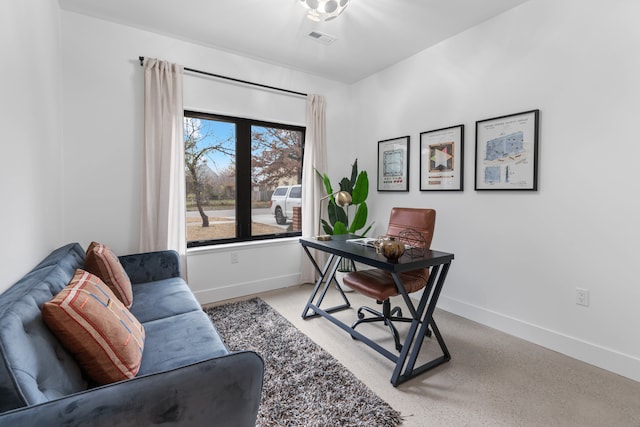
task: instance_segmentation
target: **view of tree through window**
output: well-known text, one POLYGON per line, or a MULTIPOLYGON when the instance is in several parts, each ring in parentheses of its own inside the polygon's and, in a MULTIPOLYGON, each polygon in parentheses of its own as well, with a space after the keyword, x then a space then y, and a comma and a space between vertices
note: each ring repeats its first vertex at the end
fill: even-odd
POLYGON ((304 136, 304 128, 300 127, 253 120, 185 111, 184 129, 187 219, 187 246, 197 246, 227 242, 299 235, 301 221, 299 209, 295 219, 293 212, 301 202, 299 186, 290 192, 292 196, 286 200, 274 195, 275 204, 271 199, 276 188, 284 187, 288 189, 301 182, 304 136))

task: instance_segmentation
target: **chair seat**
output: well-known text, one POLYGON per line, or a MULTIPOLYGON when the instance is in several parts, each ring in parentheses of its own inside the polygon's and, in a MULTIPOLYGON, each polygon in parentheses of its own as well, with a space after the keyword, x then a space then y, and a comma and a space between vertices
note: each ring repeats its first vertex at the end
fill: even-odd
MULTIPOLYGON (((365 270, 347 273, 343 278, 344 284, 358 292, 375 299, 379 301, 383 301, 391 297, 399 294, 392 275, 387 271, 376 269, 365 270)), ((425 287, 429 274, 429 269, 420 269, 404 273, 400 273, 399 276, 408 294, 409 293, 415 292, 425 287)))

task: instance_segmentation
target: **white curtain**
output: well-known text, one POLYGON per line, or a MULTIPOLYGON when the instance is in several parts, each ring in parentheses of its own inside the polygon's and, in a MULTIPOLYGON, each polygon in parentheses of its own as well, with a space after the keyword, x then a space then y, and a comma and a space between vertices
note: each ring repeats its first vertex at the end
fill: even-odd
POLYGON ((186 267, 185 190, 183 123, 183 66, 151 58, 147 58, 144 65, 144 142, 142 180, 143 180, 140 237, 140 252, 173 249, 180 254, 182 273, 186 280, 186 267))
MULTIPOLYGON (((326 123, 325 114, 326 106, 325 97, 318 95, 308 95, 306 110, 306 132, 302 180, 302 235, 308 237, 317 235, 320 220, 319 213, 319 201, 324 195, 324 189, 322 181, 316 174, 316 169, 321 173, 326 172, 326 123)), ((315 271, 306 254, 302 256, 301 275, 301 283, 315 282, 315 271)))

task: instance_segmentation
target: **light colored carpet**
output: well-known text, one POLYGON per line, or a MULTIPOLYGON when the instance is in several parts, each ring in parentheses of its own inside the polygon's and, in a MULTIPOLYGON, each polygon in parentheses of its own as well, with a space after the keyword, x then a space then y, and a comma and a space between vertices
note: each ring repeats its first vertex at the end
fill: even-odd
MULTIPOLYGON (((263 299, 350 370, 374 392, 402 414, 405 426, 597 426, 640 427, 640 383, 619 376, 441 310, 436 311, 435 318, 452 356, 452 360, 395 388, 389 382, 393 368, 391 362, 368 347, 354 340, 345 332, 322 317, 302 321, 301 315, 312 285, 302 285, 259 295, 263 299)), ((348 293, 353 308, 335 314, 349 325, 356 317, 355 310, 361 305, 375 306, 375 302, 357 293, 348 293)), ((393 349, 393 342, 386 329, 379 325, 360 325, 362 332, 393 349)), ((422 352, 427 354, 438 346, 426 339, 422 352)), ((399 304, 402 298, 394 298, 394 303, 399 304)), ((331 293, 326 303, 331 304, 331 293)), ((400 330, 407 330, 401 325, 397 325, 400 330)))

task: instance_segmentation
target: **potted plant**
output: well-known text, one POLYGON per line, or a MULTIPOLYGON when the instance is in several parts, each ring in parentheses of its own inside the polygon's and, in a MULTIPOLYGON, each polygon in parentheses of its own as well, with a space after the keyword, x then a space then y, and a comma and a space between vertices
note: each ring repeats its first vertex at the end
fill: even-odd
POLYGON ((330 195, 327 208, 329 223, 324 219, 321 220, 324 231, 329 235, 340 234, 355 234, 363 236, 369 231, 372 225, 370 225, 362 232, 358 233, 366 224, 368 213, 368 207, 366 203, 369 184, 367 172, 363 171, 358 172, 357 158, 352 166, 350 177, 343 177, 339 184, 339 191, 344 191, 350 194, 351 198, 351 202, 344 207, 338 204, 334 195, 334 191, 327 173, 321 174, 316 171, 322 178, 327 194, 330 195), (355 206, 356 210, 352 220, 349 219, 349 206, 355 206))
MULTIPOLYGON (((327 173, 320 174, 317 170, 316 172, 322 177, 327 195, 330 195, 327 207, 328 221, 324 219, 321 220, 322 226, 325 233, 330 235, 347 234, 355 234, 363 237, 371 228, 373 224, 370 224, 364 231, 360 232, 366 225, 368 214, 368 207, 366 203, 369 185, 368 176, 366 171, 358 171, 357 158, 351 167, 351 177, 343 177, 339 183, 339 191, 349 193, 351 199, 349 203, 340 200, 336 201, 333 188, 327 173), (351 206, 355 206, 355 212, 350 220, 349 209, 351 206)), ((341 280, 343 275, 352 270, 352 265, 350 260, 342 259, 338 267, 336 278, 344 292, 352 290, 344 285, 341 280)))

